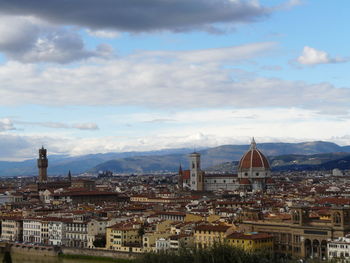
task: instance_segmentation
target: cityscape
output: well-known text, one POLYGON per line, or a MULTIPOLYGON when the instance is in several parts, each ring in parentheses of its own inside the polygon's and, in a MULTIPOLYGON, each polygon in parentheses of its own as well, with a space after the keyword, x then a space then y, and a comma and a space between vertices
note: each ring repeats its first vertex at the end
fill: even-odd
POLYGON ((253 138, 233 172, 212 173, 201 170, 201 152, 188 153, 188 164, 181 164, 176 173, 159 174, 116 174, 110 171, 101 171, 97 174, 72 175, 69 170, 66 176, 50 177, 47 171, 50 161, 44 146, 38 150, 37 167, 37 176, 7 178, 1 180, 0 196, 1 210, 1 249, 10 249, 14 253, 24 253, 54 257, 61 255, 84 255, 128 259, 132 260, 146 253, 175 253, 184 248, 195 248, 206 249, 220 243, 249 252, 266 251, 288 260, 311 259, 323 261, 329 259, 346 259, 350 257, 350 209, 350 169, 342 171, 338 169, 315 171, 306 171, 302 170, 273 172, 270 162, 253 138))
POLYGON ((10 263, 283 263, 350 262, 350 36, 348 32, 350 1, 292 0, 4 0, 0 1, 0 261, 10 263))

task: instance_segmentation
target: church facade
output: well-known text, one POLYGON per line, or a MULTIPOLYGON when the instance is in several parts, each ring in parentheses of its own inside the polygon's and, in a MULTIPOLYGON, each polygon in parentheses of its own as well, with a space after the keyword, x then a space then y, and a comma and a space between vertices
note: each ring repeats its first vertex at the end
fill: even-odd
POLYGON ((242 157, 237 168, 237 174, 205 174, 205 172, 200 169, 200 154, 196 152, 189 155, 190 161, 190 170, 182 170, 182 167, 180 166, 178 177, 178 187, 183 190, 200 191, 217 191, 221 190, 228 191, 234 191, 239 190, 248 192, 255 191, 264 191, 272 187, 274 183, 271 176, 270 166, 268 160, 260 150, 258 150, 254 139, 253 138, 249 149, 242 157))

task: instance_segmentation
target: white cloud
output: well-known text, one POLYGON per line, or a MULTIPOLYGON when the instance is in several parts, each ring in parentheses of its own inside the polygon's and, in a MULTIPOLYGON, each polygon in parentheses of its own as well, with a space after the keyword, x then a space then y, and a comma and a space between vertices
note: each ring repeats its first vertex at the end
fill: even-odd
POLYGON ((69 124, 71 123, 53 122, 39 122, 19 121, 15 121, 16 124, 31 126, 36 126, 48 128, 59 129, 70 129, 89 130, 98 130, 99 128, 97 124, 95 123, 77 123, 69 124))
POLYGON ((75 128, 81 130, 98 130, 99 128, 97 124, 93 123, 79 123, 71 125, 72 128, 75 128))
POLYGON ((67 135, 40 134, 24 135, 0 132, 0 160, 32 158, 37 156, 36 149, 42 145, 49 149, 50 155, 57 154, 82 155, 81 154, 132 151, 143 151, 172 148, 212 147, 225 144, 247 144, 252 136, 256 137, 258 143, 267 142, 295 142, 321 140, 331 141, 345 145, 350 145, 350 118, 341 119, 333 115, 321 116, 316 111, 293 108, 289 109, 279 108, 261 108, 257 109, 243 109, 189 110, 170 113, 143 113, 111 116, 116 122, 110 124, 120 127, 124 119, 130 121, 137 127, 141 127, 140 132, 131 136, 114 136, 81 138, 67 135), (145 132, 145 125, 160 125, 156 123, 144 123, 144 120, 150 120, 155 117, 172 118, 171 126, 165 125, 161 127, 151 128, 151 132, 145 132))
POLYGON ((10 119, 6 118, 2 119, 0 119, 0 132, 3 131, 14 130, 16 129, 13 123, 10 119))
POLYGON ((306 65, 315 65, 320 64, 337 63, 344 62, 348 61, 348 59, 342 58, 331 58, 327 52, 319 50, 316 49, 308 46, 303 47, 303 51, 302 55, 298 57, 297 61, 301 64, 306 65))
POLYGON ((94 37, 101 38, 106 38, 110 39, 117 38, 120 36, 120 32, 111 30, 92 30, 88 29, 87 32, 89 35, 94 37))
POLYGON ((174 108, 220 107, 224 105, 228 107, 299 107, 327 112, 344 113, 348 112, 348 103, 350 99, 350 90, 345 88, 337 88, 327 83, 307 84, 301 81, 285 81, 280 79, 259 77, 231 69, 236 63, 251 59, 266 52, 270 52, 274 45, 270 43, 255 43, 255 44, 219 49, 197 51, 171 52, 159 52, 155 59, 154 52, 140 52, 136 54, 116 59, 104 60, 95 59, 91 64, 78 65, 74 67, 65 68, 52 65, 45 68, 32 64, 24 64, 13 62, 8 62, 0 66, 0 81, 2 88, 0 89, 1 105, 26 104, 30 103, 46 105, 103 105, 130 106, 134 105, 155 108, 174 108))

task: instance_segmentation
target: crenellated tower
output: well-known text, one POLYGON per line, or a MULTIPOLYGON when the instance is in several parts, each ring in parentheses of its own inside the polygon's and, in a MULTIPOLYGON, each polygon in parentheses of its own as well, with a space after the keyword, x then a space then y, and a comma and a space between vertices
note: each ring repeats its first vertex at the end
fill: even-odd
POLYGON ((40 183, 47 182, 47 174, 48 162, 47 155, 47 151, 43 146, 40 150, 39 148, 39 158, 37 159, 37 163, 39 170, 39 176, 38 178, 40 183))

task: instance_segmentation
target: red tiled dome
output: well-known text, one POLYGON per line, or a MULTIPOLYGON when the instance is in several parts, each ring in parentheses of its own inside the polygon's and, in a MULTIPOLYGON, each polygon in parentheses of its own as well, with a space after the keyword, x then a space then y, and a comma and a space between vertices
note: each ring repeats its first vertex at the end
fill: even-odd
POLYGON ((253 139, 250 150, 244 154, 239 163, 238 168, 239 170, 244 169, 257 168, 261 168, 270 169, 270 167, 269 163, 267 159, 256 147, 255 141, 253 139))

